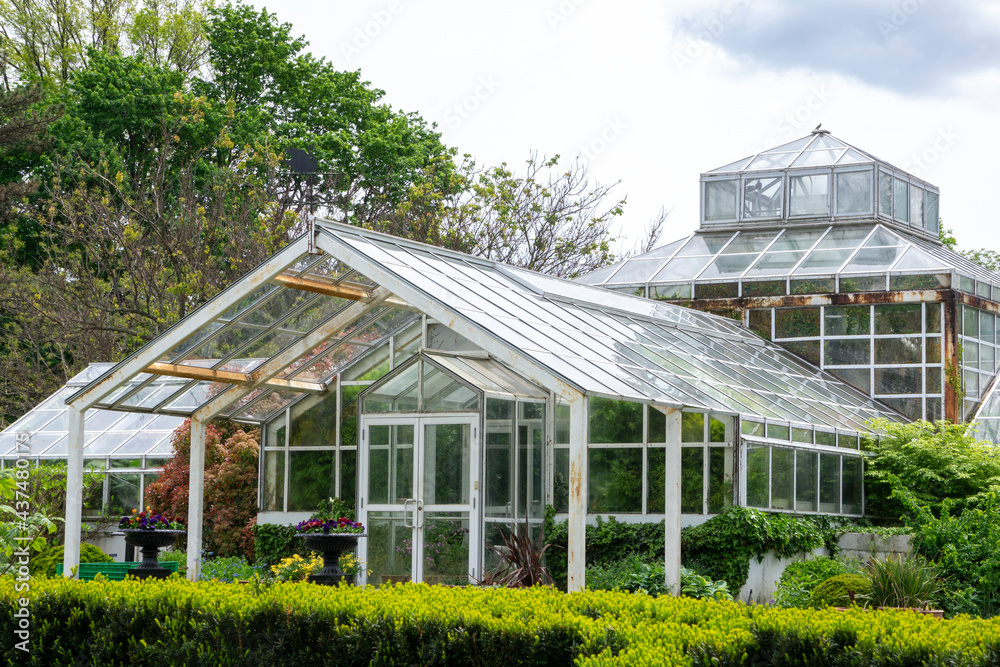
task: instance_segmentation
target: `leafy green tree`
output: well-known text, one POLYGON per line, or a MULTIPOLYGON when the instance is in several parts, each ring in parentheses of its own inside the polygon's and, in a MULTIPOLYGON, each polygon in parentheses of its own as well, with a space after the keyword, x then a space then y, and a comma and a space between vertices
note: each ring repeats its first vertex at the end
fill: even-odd
POLYGON ((976 439, 965 424, 954 424, 944 421, 901 424, 876 419, 872 427, 884 433, 877 442, 867 442, 866 447, 872 454, 866 461, 866 511, 889 520, 896 520, 908 514, 908 507, 893 496, 893 479, 898 480, 902 487, 909 491, 920 505, 928 507, 938 515, 945 500, 950 500, 957 510, 977 506, 992 491, 1000 490, 1000 451, 994 445, 976 439))

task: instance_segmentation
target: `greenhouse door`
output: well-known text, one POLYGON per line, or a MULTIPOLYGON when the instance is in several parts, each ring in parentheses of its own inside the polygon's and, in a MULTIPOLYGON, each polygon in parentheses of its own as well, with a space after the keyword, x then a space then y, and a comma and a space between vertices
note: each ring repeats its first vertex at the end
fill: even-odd
POLYGON ((367 539, 362 541, 360 555, 370 573, 363 580, 372 585, 407 581, 464 585, 478 575, 482 544, 480 529, 478 415, 462 415, 449 417, 363 417, 360 469, 359 516, 366 527, 367 539))

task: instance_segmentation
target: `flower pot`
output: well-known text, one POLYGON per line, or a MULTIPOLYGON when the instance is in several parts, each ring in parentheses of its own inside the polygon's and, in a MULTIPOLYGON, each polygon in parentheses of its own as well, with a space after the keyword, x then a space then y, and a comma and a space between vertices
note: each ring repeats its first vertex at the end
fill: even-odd
POLYGON ((319 573, 309 575, 308 580, 316 584, 336 586, 342 581, 354 586, 354 574, 346 574, 339 568, 339 558, 345 552, 353 550, 357 545, 358 539, 367 536, 363 533, 305 533, 299 535, 305 539, 305 546, 322 554, 324 565, 319 573))
POLYGON ((171 574, 171 570, 159 566, 158 553, 160 548, 172 545, 179 534, 185 533, 183 530, 146 530, 124 529, 125 541, 128 545, 141 548, 142 560, 138 566, 130 570, 128 575, 137 578, 156 578, 165 579, 171 574))

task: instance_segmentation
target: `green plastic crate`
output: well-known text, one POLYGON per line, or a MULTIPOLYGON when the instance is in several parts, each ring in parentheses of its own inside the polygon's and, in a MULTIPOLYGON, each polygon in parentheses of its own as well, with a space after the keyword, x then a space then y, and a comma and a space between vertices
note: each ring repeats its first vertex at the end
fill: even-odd
MULTIPOLYGON (((125 562, 81 563, 78 570, 79 579, 86 581, 93 580, 97 574, 101 574, 111 581, 122 581, 129 571, 139 565, 139 561, 125 562)), ((168 570, 172 573, 177 572, 179 563, 175 561, 159 562, 160 567, 168 570)), ((56 563, 56 575, 60 577, 63 573, 63 563, 56 563)))

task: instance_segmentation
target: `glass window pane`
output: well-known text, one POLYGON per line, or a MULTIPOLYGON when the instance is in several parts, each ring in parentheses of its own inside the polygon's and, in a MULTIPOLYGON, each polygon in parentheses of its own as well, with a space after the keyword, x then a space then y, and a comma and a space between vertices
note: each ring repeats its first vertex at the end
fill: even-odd
POLYGON ((639 403, 592 397, 589 406, 589 435, 588 442, 595 444, 610 444, 643 443, 643 404, 639 403))
POLYGON ((843 500, 842 512, 846 514, 862 514, 862 459, 858 457, 848 457, 844 456, 843 461, 842 496, 843 500))
POLYGON ((911 225, 918 227, 924 227, 924 190, 916 186, 910 185, 909 210, 909 221, 911 225))
POLYGON ((291 425, 289 435, 289 446, 293 447, 308 446, 333 446, 336 433, 336 392, 331 392, 327 397, 310 397, 298 403, 292 410, 291 425))
POLYGON ((829 454, 820 454, 820 488, 819 511, 830 513, 840 513, 840 508, 839 504, 841 487, 840 470, 840 456, 829 454))
POLYGON ((486 400, 485 447, 484 513, 489 517, 513 517, 512 495, 514 452, 514 401, 489 398, 486 400))
POLYGON ((422 362, 423 369, 422 388, 422 410, 429 411, 470 411, 479 409, 479 393, 470 387, 458 381, 431 364, 426 362, 422 362))
POLYGON ((868 171, 837 173, 837 202, 836 211, 837 215, 846 215, 869 214, 871 210, 871 184, 872 172, 868 171))
POLYGON ((725 417, 720 419, 710 416, 710 442, 715 443, 725 443, 731 441, 727 436, 727 423, 731 431, 732 425, 732 417, 725 417))
POLYGON ((785 425, 769 423, 767 426, 767 437, 770 438, 782 440, 789 440, 790 437, 789 426, 785 425))
POLYGON ((829 368, 830 372, 844 381, 866 393, 870 393, 871 389, 871 372, 869 368, 859 369, 835 368, 829 368))
POLYGON ((340 442, 341 446, 358 446, 357 421, 357 399, 359 392, 365 388, 361 386, 343 386, 341 389, 341 406, 340 442))
POLYGON ((930 337, 925 339, 926 353, 926 363, 930 364, 942 362, 941 347, 941 337, 930 337))
POLYGON ((652 407, 647 407, 648 433, 647 442, 652 443, 661 443, 666 442, 666 419, 664 414, 658 410, 652 407))
MULTIPOLYGON (((568 512, 569 480, 569 450, 565 448, 556 448, 554 452, 554 506, 556 511, 561 513, 568 512)), ((661 512, 662 510, 663 501, 661 500, 661 512)), ((664 496, 661 492, 661 498, 664 496)))
POLYGON ((647 494, 646 505, 647 513, 664 513, 665 499, 665 465, 666 449, 661 447, 650 447, 647 452, 648 469, 647 474, 647 494))
POLYGON ((405 425, 372 425, 369 430, 369 503, 384 503, 399 502, 412 497, 413 481, 413 460, 414 426, 405 425))
POLYGON ((709 449, 709 513, 721 513, 732 505, 733 495, 732 477, 733 473, 733 449, 729 447, 724 448, 714 447, 709 449))
POLYGON ((904 181, 895 177, 893 190, 894 196, 894 219, 904 222, 909 222, 908 203, 908 184, 904 181))
POLYGON ((813 340, 811 341, 793 341, 781 344, 788 350, 804 359, 810 363, 818 366, 820 362, 820 340, 813 340))
POLYGON ((744 179, 744 196, 743 219, 752 219, 782 217, 782 176, 775 177, 749 178, 744 179))
POLYGON ((868 335, 871 329, 870 322, 870 310, 869 306, 849 307, 827 306, 824 313, 825 336, 841 336, 868 335))
POLYGON ((264 482, 263 509, 267 511, 284 511, 285 456, 285 451, 265 451, 263 476, 264 482))
POLYGON ((771 328, 771 309, 764 309, 762 310, 751 310, 749 314, 749 326, 750 330, 758 334, 767 340, 771 340, 772 335, 771 328))
POLYGON ((684 447, 682 452, 681 503, 681 512, 687 514, 703 514, 704 478, 704 447, 684 447))
POLYGON ((835 282, 833 278, 802 279, 792 280, 789 282, 790 288, 789 290, 791 294, 814 294, 833 293, 835 290, 835 282))
POLYGON ((816 453, 799 450, 795 452, 796 458, 796 503, 795 510, 800 511, 816 511, 817 491, 817 464, 818 458, 816 453))
POLYGON ((700 413, 686 412, 682 414, 682 434, 681 441, 687 443, 700 443, 705 441, 704 428, 706 414, 700 413))
POLYGON ((820 333, 820 308, 788 308, 788 309, 775 309, 775 339, 806 337, 818 337, 820 333))
POLYGON ((289 478, 288 511, 311 511, 317 509, 320 500, 335 496, 335 451, 330 450, 322 451, 294 451, 289 453, 289 478))
POLYGON ((858 365, 870 363, 870 339, 849 339, 847 340, 825 340, 824 361, 826 365, 858 365))
POLYGON ((922 369, 918 367, 912 368, 892 368, 888 369, 876 368, 874 372, 875 376, 875 394, 917 394, 922 393, 923 382, 922 369))
POLYGON ((927 231, 935 235, 939 234, 939 194, 932 192, 926 191, 925 227, 927 231))
POLYGON ((108 479, 108 489, 109 497, 107 508, 108 512, 116 512, 127 513, 134 509, 140 509, 140 496, 141 474, 122 474, 112 473, 107 475, 108 479))
POLYGON ((790 216, 807 215, 827 215, 829 208, 829 174, 812 174, 814 175, 794 176, 789 177, 790 194, 789 211, 790 216))
POLYGON ((356 508, 357 490, 357 449, 343 449, 341 453, 340 480, 340 497, 351 509, 356 508))
POLYGON ((738 179, 731 180, 713 180, 704 182, 705 194, 704 208, 706 221, 721 221, 736 220, 737 214, 738 179))
POLYGON ((424 441, 423 445, 424 459, 424 479, 423 500, 425 504, 466 504, 470 502, 471 484, 471 427, 467 424, 429 424, 424 426, 424 441))
POLYGON ((875 364, 918 364, 922 362, 922 339, 917 337, 903 337, 897 338, 875 339, 875 364))
POLYGON ((556 403, 555 426, 556 431, 555 436, 555 444, 569 444, 570 436, 570 407, 568 403, 558 399, 556 403))
POLYGON ((817 445, 836 446, 836 433, 817 430, 815 432, 815 441, 817 445))
POLYGON ((876 334, 891 334, 922 333, 922 306, 917 304, 876 305, 874 314, 876 334))
POLYGON ((642 509, 641 505, 642 483, 642 448, 589 448, 588 453, 588 511, 592 513, 640 513, 642 509))
POLYGON ((879 214, 891 218, 892 216, 892 176, 886 172, 879 171, 879 214))
POLYGON ((793 509, 794 473, 794 451, 789 449, 773 448, 772 453, 771 500, 771 509, 793 509))
POLYGON ((747 505, 751 507, 768 508, 769 468, 769 459, 770 447, 764 446, 756 446, 750 445, 747 451, 747 505))
POLYGON ((992 314, 984 311, 980 311, 980 316, 979 339, 990 344, 994 343, 995 333, 995 316, 992 314))
POLYGON ((784 295, 786 291, 786 284, 784 280, 778 281, 765 281, 743 282, 743 296, 753 297, 758 296, 777 296, 784 295))

